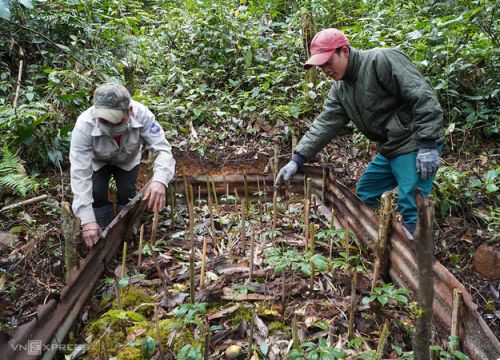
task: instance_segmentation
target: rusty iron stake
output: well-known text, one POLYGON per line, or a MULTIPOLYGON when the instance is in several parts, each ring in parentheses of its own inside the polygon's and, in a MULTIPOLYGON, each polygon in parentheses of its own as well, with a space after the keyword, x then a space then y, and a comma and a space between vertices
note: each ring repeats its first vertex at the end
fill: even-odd
POLYGON ((240 209, 241 213, 241 228, 240 226, 241 232, 241 253, 245 255, 246 247, 246 205, 245 200, 243 197, 241 200, 241 205, 240 209))
POLYGON ((123 310, 120 293, 119 283, 117 278, 115 274, 113 272, 113 281, 117 303, 119 309, 122 310, 123 310))
POLYGON ((156 254, 151 244, 148 241, 147 245, 150 252, 152 256, 153 261, 159 277, 161 281, 164 291, 164 296, 167 300, 170 296, 170 295, 165 277, 163 272, 160 267, 156 254))
POLYGON ((200 290, 204 289, 205 277, 206 255, 207 251, 207 239, 205 236, 203 239, 202 258, 201 264, 200 279, 200 290))
POLYGON ((357 287, 358 273, 354 272, 352 277, 351 288, 351 299, 349 312, 348 327, 348 339, 351 339, 353 335, 353 329, 355 313, 357 301, 356 288, 357 287))
POLYGON ((127 247, 127 243, 125 240, 123 243, 122 259, 121 270, 120 279, 122 279, 125 277, 126 273, 126 265, 127 247))
MULTIPOLYGON (((460 311, 462 299, 462 293, 459 289, 454 289, 453 292, 453 304, 452 308, 451 327, 451 334, 450 334, 452 338, 459 338, 459 327, 460 323, 459 321, 460 311)), ((450 346, 450 352, 454 351, 455 350, 455 346, 450 346)))
POLYGON ((385 346, 386 345, 389 333, 389 329, 388 322, 389 321, 385 320, 380 336, 379 341, 374 359, 377 360, 382 360, 385 346))
POLYGON ((142 255, 143 247, 144 233, 145 223, 141 224, 139 237, 138 256, 137 271, 140 272, 140 270, 142 263, 142 255))
POLYGON ((275 241, 277 225, 277 192, 275 189, 273 192, 273 204, 272 227, 272 243, 274 247, 275 245, 275 241))
POLYGON ((164 359, 164 350, 162 342, 160 329, 159 322, 158 311, 158 307, 156 304, 154 307, 154 316, 156 333, 157 337, 157 341, 160 357, 160 359, 164 359))
POLYGON ((150 242, 154 245, 156 241, 156 237, 159 220, 159 210, 157 205, 155 205, 154 210, 153 223, 150 236, 150 242))
POLYGON ((255 234, 253 226, 251 229, 251 237, 250 250, 249 269, 249 282, 253 281, 252 280, 254 268, 254 259, 255 239, 255 234))

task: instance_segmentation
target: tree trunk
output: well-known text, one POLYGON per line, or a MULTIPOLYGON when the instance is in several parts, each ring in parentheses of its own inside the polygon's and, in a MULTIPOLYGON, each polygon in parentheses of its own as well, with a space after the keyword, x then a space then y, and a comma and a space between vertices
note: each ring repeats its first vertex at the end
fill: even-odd
POLYGON ((431 196, 424 197, 419 189, 415 194, 418 214, 418 219, 416 232, 414 237, 417 267, 418 273, 418 284, 417 295, 419 306, 422 311, 422 315, 416 319, 415 332, 413 339, 414 356, 416 360, 426 360, 430 359, 430 351, 429 349, 431 336, 432 316, 432 307, 434 295, 433 276, 433 226, 434 202, 431 196))
POLYGON ((74 217, 69 203, 64 201, 61 205, 62 229, 64 240, 65 261, 65 265, 66 277, 68 276, 72 268, 77 265, 78 259, 77 248, 78 238, 80 234, 80 219, 74 217))

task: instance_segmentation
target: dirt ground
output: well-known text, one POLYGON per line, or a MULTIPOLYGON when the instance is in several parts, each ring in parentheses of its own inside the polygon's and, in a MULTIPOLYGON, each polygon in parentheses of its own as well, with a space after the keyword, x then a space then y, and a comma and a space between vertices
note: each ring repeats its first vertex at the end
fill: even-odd
MULTIPOLYGON (((2 330, 11 331, 21 324, 28 322, 35 316, 37 306, 57 297, 64 285, 63 254, 64 242, 61 234, 59 206, 61 198, 61 186, 56 185, 46 191, 53 197, 35 205, 0 214, 1 227, 5 230, 14 230, 18 239, 10 244, 0 244, 0 325, 2 330)), ((500 338, 500 281, 485 280, 473 270, 472 263, 474 252, 480 245, 492 236, 471 216, 467 214, 462 217, 450 217, 438 219, 436 235, 436 257, 444 265, 464 284, 478 306, 478 310, 495 334, 500 338), (454 258, 449 254, 460 254, 454 258)), ((273 152, 272 147, 262 148, 255 143, 249 143, 244 146, 235 146, 223 149, 207 149, 203 160, 194 152, 174 149, 174 155, 177 161, 176 173, 187 175, 244 173, 251 174, 271 171, 273 152)), ((351 136, 345 136, 340 138, 320 155, 318 161, 322 163, 333 163, 338 180, 354 191, 356 182, 361 175, 364 168, 374 154, 375 149, 371 144, 362 150, 352 144, 351 136)), ((67 171, 62 181, 58 173, 52 176, 54 184, 63 184, 66 194, 64 199, 69 200, 67 171)), ((282 164, 289 160, 290 154, 281 144, 280 160, 282 164)), ((446 163, 455 163, 454 157, 445 153, 443 157, 446 163)), ((85 255, 86 251, 81 243, 81 256, 85 255)), ((470 155, 470 162, 474 163, 474 155, 470 155)), ((141 182, 147 177, 143 173, 141 182)))

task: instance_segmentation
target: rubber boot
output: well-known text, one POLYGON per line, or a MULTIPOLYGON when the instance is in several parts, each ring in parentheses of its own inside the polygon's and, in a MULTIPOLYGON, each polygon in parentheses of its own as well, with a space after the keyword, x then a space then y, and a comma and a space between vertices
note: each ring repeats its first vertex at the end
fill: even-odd
POLYGON ((113 212, 113 206, 110 204, 103 207, 93 209, 96 219, 96 221, 103 231, 109 224, 110 224, 114 217, 113 212))

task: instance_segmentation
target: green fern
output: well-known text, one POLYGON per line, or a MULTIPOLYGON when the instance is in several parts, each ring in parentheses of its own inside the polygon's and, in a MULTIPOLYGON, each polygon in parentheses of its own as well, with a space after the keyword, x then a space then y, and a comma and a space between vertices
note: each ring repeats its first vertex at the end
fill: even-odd
POLYGON ((17 109, 17 116, 23 118, 28 117, 37 118, 41 117, 45 118, 47 116, 48 104, 43 102, 32 102, 32 103, 20 105, 17 109))
POLYGON ((13 172, 17 172, 17 169, 20 164, 20 163, 16 156, 10 152, 6 146, 4 146, 2 150, 2 158, 0 162, 0 176, 6 175, 11 173, 13 172))
POLYGON ((0 177, 0 190, 8 189, 15 195, 19 195, 23 197, 30 193, 36 192, 38 188, 38 183, 32 178, 26 175, 22 174, 9 174, 0 177))
POLYGON ((0 163, 0 192, 5 193, 11 193, 14 195, 19 195, 23 197, 38 190, 39 184, 35 177, 26 175, 18 170, 22 167, 22 165, 19 159, 13 154, 9 150, 5 145, 2 149, 2 157, 0 163))

